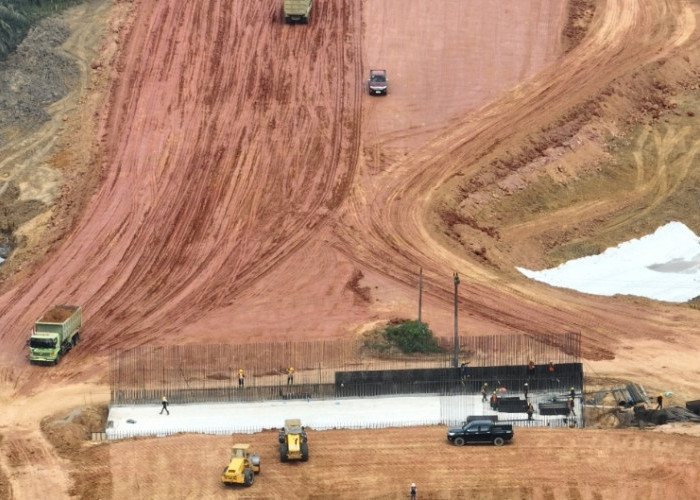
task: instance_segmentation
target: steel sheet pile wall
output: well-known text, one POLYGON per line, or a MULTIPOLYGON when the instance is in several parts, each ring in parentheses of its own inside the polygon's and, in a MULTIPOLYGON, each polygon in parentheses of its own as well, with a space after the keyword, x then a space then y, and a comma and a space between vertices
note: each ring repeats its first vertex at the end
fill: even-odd
MULTIPOLYGON (((367 349, 360 339, 277 343, 153 346, 146 346, 113 352, 110 361, 111 402, 118 404, 157 402, 164 394, 173 402, 182 403, 204 401, 247 401, 273 399, 325 398, 343 396, 348 390, 343 373, 358 374, 369 383, 353 388, 353 395, 368 396, 376 394, 425 393, 442 393, 455 391, 457 378, 452 359, 453 347, 450 339, 438 339, 442 352, 429 355, 379 354, 367 349), (291 366, 295 367, 294 384, 287 384, 287 370, 291 366), (238 370, 244 369, 245 384, 239 388, 238 370), (384 373, 377 379, 377 372, 384 373)), ((567 333, 556 335, 543 334, 460 337, 460 356, 462 361, 470 361, 471 378, 468 390, 477 390, 481 380, 500 380, 506 377, 514 387, 525 377, 523 370, 529 359, 534 359, 544 384, 551 384, 553 378, 543 369, 549 360, 561 366, 580 362, 580 333, 567 333)))
POLYGON ((151 346, 143 346, 132 349, 112 351, 110 363, 110 379, 112 402, 116 404, 158 401, 164 395, 175 402, 254 400, 273 398, 302 398, 312 392, 317 396, 333 394, 335 370, 372 370, 411 367, 442 367, 450 365, 450 356, 448 350, 438 354, 409 356, 378 357, 368 353, 360 339, 275 343, 151 346), (294 366, 294 383, 287 386, 287 369, 294 366), (238 370, 243 368, 245 376, 243 388, 239 388, 238 370))

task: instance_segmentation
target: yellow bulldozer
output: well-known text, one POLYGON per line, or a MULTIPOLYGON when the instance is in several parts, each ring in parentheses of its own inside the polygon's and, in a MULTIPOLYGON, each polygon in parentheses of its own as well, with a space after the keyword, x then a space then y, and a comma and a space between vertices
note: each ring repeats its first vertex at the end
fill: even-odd
POLYGON ((229 464, 223 470, 221 480, 225 485, 236 484, 243 484, 250 487, 253 484, 256 474, 260 472, 260 455, 251 452, 251 444, 234 444, 231 451, 231 456, 229 464))
POLYGON ((301 424, 301 419, 287 419, 283 428, 279 430, 280 458, 282 462, 287 462, 290 460, 296 460, 307 461, 309 457, 308 440, 306 430, 301 424))

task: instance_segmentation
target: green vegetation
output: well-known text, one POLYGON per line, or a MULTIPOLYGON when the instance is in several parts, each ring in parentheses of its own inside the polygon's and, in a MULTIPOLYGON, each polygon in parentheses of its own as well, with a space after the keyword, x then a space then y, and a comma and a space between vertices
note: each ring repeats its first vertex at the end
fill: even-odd
POLYGON ((0 0, 0 60, 4 60, 22 41, 33 24, 45 17, 59 12, 67 7, 81 3, 84 0, 0 0))
POLYGON ((393 320, 383 329, 376 330, 366 335, 364 345, 368 348, 380 352, 387 353, 397 349, 405 354, 422 353, 432 353, 443 352, 432 332, 426 323, 408 320, 393 320))

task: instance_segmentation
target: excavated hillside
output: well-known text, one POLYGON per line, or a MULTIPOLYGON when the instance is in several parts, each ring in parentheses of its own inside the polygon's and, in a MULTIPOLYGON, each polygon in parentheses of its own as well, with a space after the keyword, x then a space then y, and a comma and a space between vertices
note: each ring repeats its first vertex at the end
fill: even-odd
MULTIPOLYGON (((91 0, 48 23, 52 55, 36 59, 48 49, 24 49, 30 58, 2 70, 2 88, 20 89, 31 80, 21 65, 67 86, 57 101, 28 113, 36 122, 0 129, 0 226, 13 250, 1 267, 0 312, 7 326, 0 333, 0 400, 6 410, 1 417, 0 495, 33 499, 49 488, 61 497, 118 498, 138 488, 144 497, 181 495, 204 490, 212 498, 230 493, 218 488, 216 466, 201 458, 203 450, 226 449, 231 437, 184 436, 178 441, 139 440, 115 445, 73 445, 101 411, 90 410, 78 419, 73 409, 107 403, 108 355, 115 348, 182 343, 227 343, 352 337, 394 317, 415 317, 418 268, 424 275, 423 317, 440 336, 452 333, 452 273, 459 272, 460 329, 464 335, 581 331, 587 384, 594 387, 634 379, 651 391, 670 391, 672 403, 699 398, 697 303, 676 305, 632 297, 597 297, 533 282, 516 272, 516 266, 538 269, 602 250, 676 219, 699 232, 697 172, 700 51, 700 4, 683 0, 522 0, 457 0, 431 4, 430 14, 405 0, 317 1, 308 27, 281 23, 279 2, 91 0), (79 303, 84 309, 83 342, 59 366, 49 369, 27 365, 25 340, 33 321, 52 303, 79 303), (362 85, 369 67, 387 67, 392 90, 386 98, 370 98, 362 85), (51 415, 69 431, 41 433, 40 418, 51 415)), ((681 453, 656 453, 633 469, 626 464, 668 442, 655 432, 571 430, 566 436, 527 429, 511 449, 477 451, 482 466, 463 460, 463 450, 436 446, 419 481, 429 498, 460 498, 465 495, 507 498, 601 498, 601 491, 623 498, 662 494, 684 498, 694 493, 699 475, 696 437, 670 437, 681 453), (466 473, 487 478, 491 488, 463 480, 466 473)), ((346 465, 368 458, 375 498, 400 498, 396 485, 413 482, 417 474, 390 429, 370 438, 331 434, 319 447, 324 466, 256 483, 251 498, 279 498, 307 487, 310 497, 350 497, 367 474, 346 465), (356 441, 349 457, 335 453, 337 441, 356 441)), ((416 453, 443 438, 443 428, 416 430, 416 453)))

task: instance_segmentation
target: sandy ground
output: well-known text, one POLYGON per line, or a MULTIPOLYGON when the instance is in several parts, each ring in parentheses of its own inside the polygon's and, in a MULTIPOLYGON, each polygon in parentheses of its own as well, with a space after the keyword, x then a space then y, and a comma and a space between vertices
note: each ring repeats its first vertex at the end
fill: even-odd
MULTIPOLYGON (((82 49, 73 50, 87 76, 61 113, 66 125, 42 133, 60 136, 50 153, 53 167, 64 171, 68 184, 55 201, 53 211, 23 227, 28 246, 4 264, 0 311, 5 323, 0 354, 0 496, 34 499, 48 488, 59 498, 182 498, 232 495, 217 484, 231 437, 184 436, 62 448, 38 430, 42 417, 106 403, 107 355, 112 348, 149 344, 286 340, 351 336, 392 317, 415 317, 417 270, 424 268, 424 318, 439 335, 451 334, 452 272, 460 272, 461 331, 472 333, 582 331, 587 384, 605 386, 624 379, 642 382, 649 392, 672 391, 672 403, 700 397, 696 304, 677 305, 630 297, 598 297, 549 287, 518 275, 515 266, 537 269, 647 233, 668 220, 680 220, 698 233, 696 155, 699 56, 698 3, 679 0, 575 0, 571 17, 559 0, 442 2, 430 8, 391 0, 315 2, 313 23, 305 27, 281 24, 279 2, 114 1, 70 13, 81 30, 82 49), (84 342, 55 369, 27 366, 24 342, 33 320, 53 302, 84 305, 84 342), (388 68, 391 88, 387 98, 370 98, 362 86, 370 66, 388 68), (359 270, 370 297, 347 286, 359 270)), ((267 464, 259 482, 242 495, 262 498, 401 498, 411 481, 418 482, 422 498, 690 498, 696 491, 700 466, 697 436, 629 430, 526 430, 509 448, 445 448, 443 427, 405 430, 323 432, 314 437, 313 461, 299 468, 276 464, 269 435, 252 437, 267 464)))
POLYGON ((108 446, 114 476, 121 478, 115 485, 115 497, 152 498, 315 498, 407 499, 411 481, 417 484, 420 499, 445 499, 594 498, 630 500, 637 498, 666 498, 670 489, 684 498, 692 498, 696 492, 700 454, 697 442, 681 435, 669 435, 631 430, 582 432, 565 429, 525 429, 518 432, 512 443, 499 448, 488 446, 456 447, 448 444, 445 437, 447 427, 435 426, 422 428, 354 431, 309 431, 309 462, 280 464, 275 431, 252 435, 235 435, 226 437, 186 436, 129 441, 108 446), (261 472, 252 488, 225 489, 219 483, 219 474, 226 463, 231 445, 241 441, 251 443, 261 456, 261 472), (143 468, 142 463, 151 463, 153 467, 143 468), (194 477, 191 470, 203 471, 194 477), (190 451, 182 456, 183 448, 190 451))

